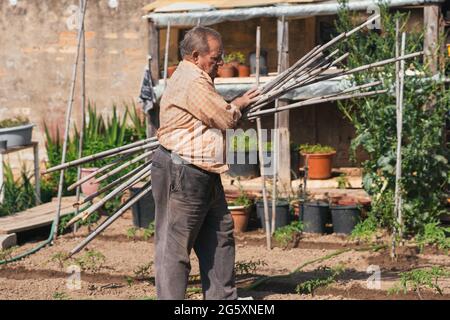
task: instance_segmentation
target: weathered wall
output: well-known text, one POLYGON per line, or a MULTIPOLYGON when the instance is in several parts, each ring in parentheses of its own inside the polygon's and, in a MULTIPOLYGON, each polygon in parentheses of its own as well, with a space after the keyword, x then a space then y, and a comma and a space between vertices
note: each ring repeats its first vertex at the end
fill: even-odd
MULTIPOLYGON (((76 19, 79 0, 17 0, 17 5, 12 6, 9 0, 0 0, 0 119, 8 118, 14 115, 27 115, 36 125, 33 138, 41 143, 41 157, 45 155, 42 126, 43 120, 52 126, 64 127, 64 118, 70 87, 72 71, 76 49, 76 19)), ((146 0, 90 0, 88 4, 86 19, 87 60, 86 75, 87 98, 95 103, 100 110, 105 113, 111 108, 113 102, 118 103, 135 101, 139 93, 141 79, 146 62, 147 50, 147 23, 142 18, 142 7, 152 1, 146 0), (115 8, 109 5, 115 2, 119 5, 115 8)), ((23 160, 32 159, 32 152, 28 151, 19 156, 23 160)), ((79 114, 79 98, 74 103, 74 118, 79 114)), ((19 164, 15 155, 10 162, 13 166, 19 164)))

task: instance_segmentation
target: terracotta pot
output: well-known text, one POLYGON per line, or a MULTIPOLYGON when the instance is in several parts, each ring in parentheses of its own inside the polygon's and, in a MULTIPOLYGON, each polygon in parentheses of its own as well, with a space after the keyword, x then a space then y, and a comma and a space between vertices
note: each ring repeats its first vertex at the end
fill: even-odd
POLYGON ((170 78, 175 71, 177 67, 177 65, 173 65, 175 66, 169 66, 167 70, 167 77, 170 78))
POLYGON ((250 67, 245 65, 241 65, 243 64, 239 65, 238 66, 238 73, 239 77, 249 77, 250 75, 250 67))
POLYGON ((353 206, 357 205, 364 206, 368 206, 371 202, 371 200, 370 199, 362 198, 357 198, 348 196, 342 198, 337 201, 337 204, 343 206, 353 206))
POLYGON ((238 233, 245 232, 247 229, 250 213, 250 207, 240 206, 230 206, 228 207, 232 216, 234 224, 234 232, 238 233))
POLYGON ((307 158, 308 174, 308 179, 327 179, 331 177, 332 162, 332 158, 337 152, 331 152, 329 153, 306 154, 300 153, 307 158))
MULTIPOLYGON (((94 177, 81 185, 81 190, 84 196, 88 196, 98 191, 100 185, 95 179, 94 177)), ((93 172, 99 168, 81 168, 81 178, 85 177, 93 172)))
POLYGON ((219 77, 221 77, 225 78, 234 77, 235 72, 235 68, 232 65, 228 64, 224 64, 224 65, 219 67, 218 69, 218 73, 219 77))

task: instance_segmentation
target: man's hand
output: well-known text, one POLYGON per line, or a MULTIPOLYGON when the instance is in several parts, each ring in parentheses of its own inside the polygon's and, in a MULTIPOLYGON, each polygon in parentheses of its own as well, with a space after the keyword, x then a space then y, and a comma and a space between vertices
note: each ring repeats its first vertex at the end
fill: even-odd
POLYGON ((244 95, 233 100, 231 103, 235 105, 241 110, 242 110, 252 103, 258 100, 259 97, 261 93, 258 89, 259 88, 253 88, 244 93, 244 95))

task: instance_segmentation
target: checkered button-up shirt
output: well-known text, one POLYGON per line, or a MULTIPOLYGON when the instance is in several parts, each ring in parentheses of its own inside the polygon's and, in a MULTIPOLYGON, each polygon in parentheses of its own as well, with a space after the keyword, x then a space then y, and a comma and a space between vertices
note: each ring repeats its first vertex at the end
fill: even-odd
POLYGON ((212 80, 207 73, 203 71, 194 64, 185 60, 180 63, 172 76, 168 81, 160 103, 160 128, 157 135, 162 146, 176 153, 190 163, 210 172, 222 173, 228 170, 225 159, 224 131, 235 127, 241 115, 239 108, 225 101, 216 91, 212 80))

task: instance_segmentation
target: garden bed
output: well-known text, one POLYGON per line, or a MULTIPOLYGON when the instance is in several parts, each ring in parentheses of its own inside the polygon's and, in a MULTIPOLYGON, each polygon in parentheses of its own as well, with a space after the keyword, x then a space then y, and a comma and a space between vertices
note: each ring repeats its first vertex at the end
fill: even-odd
MULTIPOLYGON (((388 294, 388 290, 400 279, 400 273, 409 271, 414 268, 445 266, 450 266, 450 257, 443 252, 432 248, 427 248, 420 254, 415 248, 408 246, 399 249, 398 262, 391 262, 388 249, 374 250, 362 250, 368 245, 350 240, 346 237, 338 235, 301 235, 296 247, 287 249, 277 246, 270 251, 266 251, 264 234, 260 229, 244 233, 236 237, 236 260, 241 263, 241 271, 246 268, 254 271, 249 274, 238 273, 237 280, 240 296, 251 296, 257 299, 340 299, 420 299, 416 292, 388 294), (296 286, 300 283, 322 277, 325 268, 334 268, 340 265, 344 266, 344 271, 327 287, 316 288, 314 295, 296 293, 296 286), (329 255, 339 251, 344 252, 329 259, 308 264, 292 277, 271 280, 250 291, 244 288, 263 276, 286 275, 307 262, 329 255), (379 265, 381 270, 381 289, 367 289, 366 281, 369 276, 366 272, 369 265, 379 265)), ((145 238, 142 230, 130 232, 133 227, 131 214, 120 219, 75 257, 85 270, 81 275, 81 290, 69 290, 66 286, 66 267, 61 267, 59 253, 68 251, 81 241, 88 233, 87 227, 82 227, 76 234, 68 233, 60 237, 53 246, 47 247, 22 261, 0 266, 0 299, 153 299, 157 296, 154 284, 154 269, 152 265, 154 250, 153 238, 145 238), (86 260, 90 256, 92 260, 86 260)), ((423 299, 450 299, 450 279, 439 280, 439 285, 443 291, 443 296, 427 288, 420 292, 423 299)), ((201 294, 197 291, 200 286, 198 277, 191 277, 187 299, 201 299, 201 294)), ((199 275, 197 259, 193 253, 191 275, 199 275)), ((15 250, 21 253, 35 246, 37 243, 28 243, 15 250)), ((377 243, 382 243, 385 239, 381 238, 377 243)))

